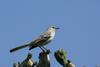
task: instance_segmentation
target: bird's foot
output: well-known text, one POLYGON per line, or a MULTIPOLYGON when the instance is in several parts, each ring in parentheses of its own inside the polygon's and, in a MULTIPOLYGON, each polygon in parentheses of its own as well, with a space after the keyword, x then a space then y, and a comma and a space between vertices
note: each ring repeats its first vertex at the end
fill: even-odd
POLYGON ((48 49, 42 46, 42 47, 39 48, 43 51, 42 52, 49 54, 50 53, 51 53, 50 49, 48 49))
POLYGON ((49 54, 50 53, 51 53, 50 49, 48 49, 44 47, 43 46, 45 53, 49 54))
POLYGON ((47 49, 46 52, 47 54, 51 53, 50 49, 47 49))

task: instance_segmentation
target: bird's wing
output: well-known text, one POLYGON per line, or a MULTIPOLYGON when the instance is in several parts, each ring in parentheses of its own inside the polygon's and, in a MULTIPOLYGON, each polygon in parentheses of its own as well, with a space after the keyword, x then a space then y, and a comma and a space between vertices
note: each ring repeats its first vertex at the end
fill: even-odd
POLYGON ((32 43, 37 44, 35 43, 40 44, 43 42, 44 42, 50 38, 50 36, 43 35, 39 35, 41 36, 39 37, 32 42, 32 43))
POLYGON ((40 37, 39 37, 32 42, 29 44, 31 44, 29 50, 31 50, 31 49, 36 47, 39 46, 41 46, 39 45, 47 41, 50 37, 51 36, 45 35, 40 35, 40 37))

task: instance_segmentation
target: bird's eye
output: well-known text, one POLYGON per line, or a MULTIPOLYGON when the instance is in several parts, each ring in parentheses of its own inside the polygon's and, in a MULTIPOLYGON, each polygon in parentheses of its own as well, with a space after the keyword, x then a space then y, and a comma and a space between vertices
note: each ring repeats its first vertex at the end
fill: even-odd
POLYGON ((56 27, 51 27, 54 28, 56 27))

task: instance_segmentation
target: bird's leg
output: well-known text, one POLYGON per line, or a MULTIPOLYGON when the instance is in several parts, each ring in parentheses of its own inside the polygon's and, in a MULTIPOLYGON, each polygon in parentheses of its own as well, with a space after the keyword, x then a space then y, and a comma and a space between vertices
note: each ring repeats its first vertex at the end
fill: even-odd
POLYGON ((43 46, 39 46, 39 47, 43 52, 50 53, 50 49, 48 49, 43 46))
POLYGON ((48 49, 43 46, 41 47, 47 51, 48 49))
POLYGON ((48 49, 43 46, 41 47, 43 48, 47 51, 45 52, 50 52, 50 49, 48 49))
POLYGON ((40 49, 44 52, 46 51, 42 48, 44 47, 39 46, 40 49))

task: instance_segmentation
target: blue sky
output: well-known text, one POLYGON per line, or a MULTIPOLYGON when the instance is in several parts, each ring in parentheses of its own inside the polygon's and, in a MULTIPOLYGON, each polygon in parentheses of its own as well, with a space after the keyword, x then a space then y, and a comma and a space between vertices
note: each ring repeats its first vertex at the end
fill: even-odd
MULTIPOLYGON (((46 47, 50 49, 51 49, 52 53, 50 54, 51 62, 51 67, 60 67, 60 64, 57 63, 53 55, 54 51, 55 51, 61 48, 65 49, 67 53, 67 58, 72 60, 72 61, 76 66, 77 67, 83 67, 81 66, 86 65, 89 67, 93 67, 96 65, 100 65, 100 58, 99 60, 100 54, 99 55, 100 47, 100 0, 0 0, 0 42, 1 46, 0 51, 0 58, 1 62, 0 63, 0 67, 12 67, 12 63, 15 62, 22 61, 26 56, 28 52, 29 52, 27 48, 21 50, 14 53, 10 53, 9 50, 14 47, 24 44, 33 40, 44 31, 48 26, 53 25, 57 26, 61 28, 57 33, 55 39, 47 46, 46 47)), ((30 51, 33 55, 33 59, 34 61, 38 60, 38 57, 37 57, 41 49, 37 48, 30 51)))

